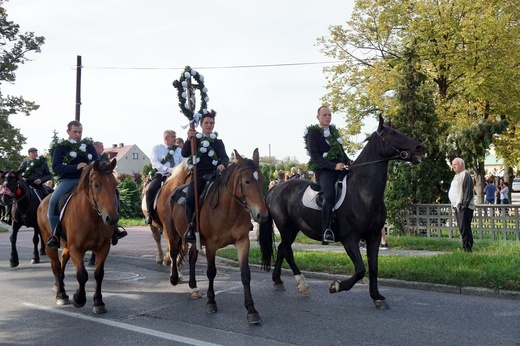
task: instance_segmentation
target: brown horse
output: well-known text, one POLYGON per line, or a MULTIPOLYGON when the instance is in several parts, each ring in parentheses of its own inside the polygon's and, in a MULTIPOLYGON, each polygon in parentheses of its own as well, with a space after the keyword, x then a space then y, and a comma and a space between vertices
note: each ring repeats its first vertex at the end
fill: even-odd
MULTIPOLYGON (((76 275, 79 285, 73 297, 73 303, 75 307, 83 307, 86 302, 85 284, 88 279, 88 274, 83 263, 85 252, 89 250, 96 253, 96 265, 94 273, 95 287, 93 313, 101 314, 106 312, 105 305, 102 299, 101 286, 104 275, 104 264, 109 252, 114 228, 119 219, 117 194, 116 190, 117 182, 113 172, 117 162, 114 158, 110 163, 106 162, 96 161, 87 166, 83 171, 79 183, 75 188, 63 214, 61 221, 62 234, 61 243, 63 249, 60 263, 57 249, 46 248, 47 254, 51 261, 51 266, 55 279, 56 301, 58 305, 70 304, 69 298, 65 291, 64 282, 65 267, 70 257, 76 269, 76 275)), ((51 235, 50 225, 47 215, 50 196, 46 196, 38 208, 38 223, 45 243, 51 235)))
MULTIPOLYGON (((250 245, 249 234, 252 227, 251 222, 251 215, 256 222, 264 221, 268 216, 262 189, 265 179, 260 170, 258 149, 254 149, 253 160, 242 158, 235 149, 236 162, 229 165, 209 188, 204 201, 200 207, 200 240, 205 249, 207 264, 207 276, 209 280, 207 310, 211 313, 217 312, 217 306, 215 301, 214 282, 216 275, 215 255, 217 250, 231 244, 236 245, 242 281, 244 287, 245 305, 248 312, 247 316, 249 323, 254 324, 262 322, 254 306, 250 288, 250 282, 251 278, 248 257, 250 245)), ((187 228, 185 209, 172 198, 170 202, 171 208, 171 217, 166 228, 166 235, 169 246, 171 257, 176 258, 183 243, 182 237, 187 228)), ((195 246, 191 246, 189 255, 190 273, 189 285, 192 290, 191 298, 200 298, 201 294, 197 287, 195 272, 195 268, 198 252, 195 246)), ((177 285, 179 280, 177 267, 172 264, 170 272, 170 281, 172 285, 177 285)))
MULTIPOLYGON (((164 254, 161 244, 161 235, 166 224, 166 219, 169 214, 169 199, 172 192, 179 186, 190 181, 191 177, 191 171, 187 165, 187 161, 184 161, 175 167, 173 172, 160 189, 157 195, 155 213, 153 213, 153 221, 150 227, 152 233, 157 246, 156 263, 161 265, 161 263, 165 266, 169 266, 171 261, 169 252, 164 254)), ((144 216, 147 216, 146 199, 146 195, 149 185, 147 185, 143 188, 142 197, 142 211, 144 216)))

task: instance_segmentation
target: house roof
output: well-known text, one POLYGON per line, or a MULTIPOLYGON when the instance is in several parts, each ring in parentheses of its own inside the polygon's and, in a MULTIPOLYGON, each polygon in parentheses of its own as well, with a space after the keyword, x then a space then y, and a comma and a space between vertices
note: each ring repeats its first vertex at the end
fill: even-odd
POLYGON ((119 161, 124 157, 135 144, 129 145, 124 145, 120 144, 119 146, 103 150, 108 155, 109 159, 115 158, 119 161))

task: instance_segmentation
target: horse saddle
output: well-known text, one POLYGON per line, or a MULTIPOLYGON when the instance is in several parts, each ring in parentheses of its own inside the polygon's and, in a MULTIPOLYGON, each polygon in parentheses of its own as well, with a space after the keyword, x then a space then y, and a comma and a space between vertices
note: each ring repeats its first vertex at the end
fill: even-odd
MULTIPOLYGON (((190 184, 184 184, 175 189, 171 197, 174 202, 180 205, 184 206, 186 205, 186 201, 188 186, 190 184)), ((208 181, 203 190, 199 199, 199 203, 201 206, 208 195, 209 191, 216 182, 216 174, 207 174, 203 176, 204 180, 208 181)))
MULTIPOLYGON (((302 204, 307 207, 313 209, 318 210, 322 209, 323 198, 323 194, 321 193, 319 185, 312 182, 305 190, 302 197, 302 204)), ((335 185, 337 199, 335 204, 332 210, 337 210, 341 206, 345 199, 347 187, 347 175, 341 180, 338 180, 335 185)))
POLYGON ((41 203, 44 197, 42 194, 40 190, 29 184, 28 183, 29 188, 34 192, 38 199, 39 203, 41 203))

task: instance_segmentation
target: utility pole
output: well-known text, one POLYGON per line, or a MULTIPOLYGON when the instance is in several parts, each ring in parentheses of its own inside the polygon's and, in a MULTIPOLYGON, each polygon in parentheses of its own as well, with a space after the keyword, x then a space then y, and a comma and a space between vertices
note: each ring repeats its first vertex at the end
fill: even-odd
POLYGON ((80 121, 80 117, 81 97, 81 77, 82 61, 82 57, 78 55, 77 58, 77 64, 76 85, 76 98, 75 115, 75 119, 76 121, 80 121))

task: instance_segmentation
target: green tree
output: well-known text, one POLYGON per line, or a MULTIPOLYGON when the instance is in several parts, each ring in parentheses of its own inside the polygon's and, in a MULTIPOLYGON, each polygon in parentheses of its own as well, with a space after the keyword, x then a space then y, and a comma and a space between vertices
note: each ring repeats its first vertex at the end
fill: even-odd
POLYGON ((134 180, 130 177, 126 177, 119 187, 120 197, 120 216, 123 218, 137 218, 142 216, 140 192, 134 180))
MULTIPOLYGON (((358 134, 363 118, 381 113, 392 118, 398 115, 401 100, 396 97, 397 88, 404 72, 400 67, 408 57, 406 47, 412 47, 416 56, 414 69, 426 76, 425 84, 433 88, 433 109, 442 127, 447 126, 447 132, 439 132, 432 126, 424 128, 428 132, 437 131, 439 142, 452 144, 446 147, 446 160, 458 155, 465 159, 469 168, 476 168, 482 185, 482 163, 490 143, 496 142, 497 152, 504 154, 516 151, 498 148, 510 145, 512 130, 518 127, 520 116, 520 71, 519 67, 520 55, 520 15, 517 2, 510 0, 497 0, 492 2, 481 0, 456 0, 450 1, 418 0, 389 1, 385 0, 365 0, 357 1, 350 21, 344 26, 330 26, 330 37, 322 37, 318 41, 323 53, 344 63, 325 68, 328 92, 323 99, 335 111, 342 111, 348 114, 346 132, 350 134, 358 134)), ((512 162, 515 158, 503 156, 507 162, 512 162)))
MULTIPOLYGON (((0 0, 0 45, 2 48, 0 55, 0 87, 1 89, 2 83, 14 83, 16 79, 16 71, 19 65, 28 61, 27 55, 32 52, 39 53, 40 47, 44 42, 44 37, 36 36, 32 32, 20 33, 18 25, 7 19, 7 12, 3 6, 4 1, 0 0)), ((33 102, 24 100, 21 96, 17 96, 3 95, 0 89, 0 169, 6 169, 18 167, 23 156, 19 154, 26 139, 18 128, 13 127, 9 121, 9 116, 22 113, 29 117, 29 114, 40 107, 33 102)))

